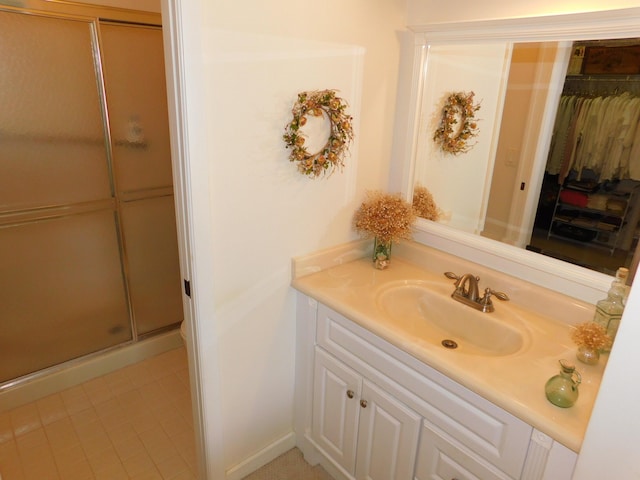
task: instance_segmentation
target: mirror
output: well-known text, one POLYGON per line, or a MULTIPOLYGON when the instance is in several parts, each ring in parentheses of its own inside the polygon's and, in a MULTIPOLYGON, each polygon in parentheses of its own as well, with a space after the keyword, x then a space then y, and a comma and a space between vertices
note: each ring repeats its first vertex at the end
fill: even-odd
POLYGON ((553 258, 558 270, 570 277, 584 268, 612 276, 620 265, 630 267, 633 274, 637 265, 638 223, 640 215, 640 156, 631 156, 637 123, 636 113, 640 108, 640 71, 636 71, 640 62, 640 29, 631 26, 590 29, 589 15, 568 15, 563 19, 554 16, 546 28, 529 19, 528 29, 516 28, 518 22, 497 22, 436 26, 434 31, 414 27, 417 39, 414 72, 415 123, 413 133, 411 175, 408 192, 419 186, 430 190, 440 211, 436 222, 420 221, 420 228, 429 233, 443 228, 455 232, 460 241, 481 248, 494 241, 501 241, 500 255, 534 265, 541 255, 553 258), (586 161, 586 152, 576 159, 576 148, 586 146, 585 137, 581 136, 572 143, 562 143, 569 134, 581 129, 567 127, 568 100, 594 105, 604 97, 608 103, 615 98, 617 115, 603 124, 634 130, 626 138, 625 162, 612 144, 599 148, 605 152, 598 161, 586 161), (477 115, 480 132, 463 154, 444 152, 433 138, 442 116, 443 99, 455 92, 473 92, 480 106, 477 115), (584 23, 576 22, 566 31, 561 25, 569 17, 581 17, 584 23), (571 161, 558 161, 560 149, 571 161))

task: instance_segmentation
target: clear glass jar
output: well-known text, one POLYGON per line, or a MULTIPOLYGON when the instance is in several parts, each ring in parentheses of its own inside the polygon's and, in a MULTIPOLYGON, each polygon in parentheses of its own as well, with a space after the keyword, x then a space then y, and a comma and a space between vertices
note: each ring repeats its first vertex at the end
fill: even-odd
MULTIPOLYGON (((606 298, 601 300, 596 303, 596 309, 593 321, 605 328, 607 334, 610 338, 612 343, 615 338, 626 302, 627 290, 626 282, 629 271, 627 268, 622 267, 617 270, 616 276, 609 290, 606 298)), ((602 349, 603 352, 609 352, 611 348, 602 349)))
POLYGON ((600 356, 600 350, 597 348, 581 345, 578 349, 576 355, 577 359, 585 364, 594 365, 598 363, 600 356))
POLYGON ((549 401, 558 407, 567 408, 574 405, 579 395, 578 387, 581 382, 581 377, 579 372, 575 371, 575 366, 565 360, 559 360, 561 368, 560 373, 552 377, 546 382, 545 389, 546 396, 549 401))

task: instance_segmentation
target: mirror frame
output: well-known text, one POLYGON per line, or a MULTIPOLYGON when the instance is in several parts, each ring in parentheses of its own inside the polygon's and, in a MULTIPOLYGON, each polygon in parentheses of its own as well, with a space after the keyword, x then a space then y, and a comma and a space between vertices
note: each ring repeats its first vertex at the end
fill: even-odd
MULTIPOLYGON (((406 136, 400 135, 402 145, 396 148, 405 160, 402 178, 402 192, 407 200, 411 200, 415 179, 415 162, 419 132, 417 127, 422 97, 422 77, 425 72, 427 53, 430 45, 492 42, 499 41, 523 42, 564 41, 640 37, 640 8, 626 8, 615 10, 513 19, 444 23, 408 26, 413 35, 413 59, 405 62, 405 70, 410 67, 410 72, 401 70, 398 111, 408 114, 406 118, 400 120, 397 130, 406 132, 406 136)), ((414 240, 455 255, 590 303, 596 303, 609 288, 612 277, 595 271, 477 235, 461 231, 449 226, 420 218, 416 223, 414 240)), ((542 125, 539 144, 550 138, 552 125, 542 125)))

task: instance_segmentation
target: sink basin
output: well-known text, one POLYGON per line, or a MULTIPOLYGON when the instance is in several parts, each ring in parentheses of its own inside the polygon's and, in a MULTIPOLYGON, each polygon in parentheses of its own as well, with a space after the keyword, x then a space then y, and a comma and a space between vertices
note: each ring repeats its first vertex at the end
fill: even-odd
POLYGON ((454 286, 442 283, 414 281, 397 283, 385 286, 376 295, 377 308, 383 312, 396 328, 402 328, 423 341, 461 353, 486 356, 504 356, 513 354, 519 351, 525 346, 527 335, 522 318, 510 309, 507 302, 495 301, 495 311, 491 313, 484 313, 456 301, 451 296, 454 286))

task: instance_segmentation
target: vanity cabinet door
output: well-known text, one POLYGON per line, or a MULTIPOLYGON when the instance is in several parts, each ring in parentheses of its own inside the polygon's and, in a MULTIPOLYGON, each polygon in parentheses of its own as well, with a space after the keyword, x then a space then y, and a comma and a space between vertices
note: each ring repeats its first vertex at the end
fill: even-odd
POLYGON ((422 427, 421 437, 415 475, 415 480, 513 480, 508 475, 474 454, 462 445, 447 439, 435 431, 426 420, 422 427))
POLYGON ((361 409, 359 403, 362 391, 362 378, 359 374, 319 348, 315 348, 315 355, 312 426, 312 437, 316 444, 352 477, 355 471, 357 432, 359 417, 361 409))
POLYGON ((397 400, 391 395, 365 379, 360 403, 361 407, 358 438, 356 473, 357 480, 373 479, 388 480, 411 480, 413 475, 420 428, 422 417, 397 400))
POLYGON ((340 466, 348 477, 360 480, 412 480, 422 417, 394 398, 393 393, 386 392, 320 348, 315 348, 315 360, 312 429, 312 439, 336 463, 340 466))

